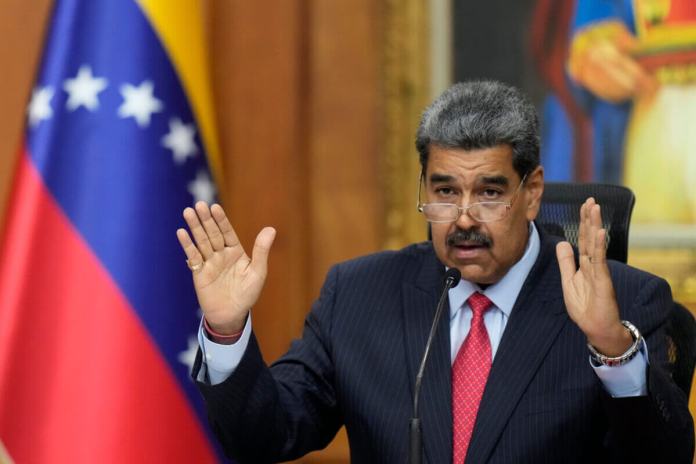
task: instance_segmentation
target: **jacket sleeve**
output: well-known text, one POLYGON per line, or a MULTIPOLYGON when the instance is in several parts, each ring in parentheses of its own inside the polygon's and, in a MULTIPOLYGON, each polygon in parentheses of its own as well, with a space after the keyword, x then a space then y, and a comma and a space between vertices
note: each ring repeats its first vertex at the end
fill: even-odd
MULTIPOLYGON (((226 454, 241 463, 259 463, 291 460, 327 445, 335 435, 342 423, 337 405, 333 379, 334 375, 329 335, 331 328, 331 314, 336 294, 338 270, 334 267, 328 275, 319 297, 305 321, 302 338, 293 342, 289 351, 269 368, 263 360, 256 338, 253 333, 241 362, 229 378, 217 385, 196 382, 206 402, 210 423, 226 454)), ((194 380, 198 370, 194 367, 194 380)))
MULTIPOLYGON (((649 356, 649 364, 647 374, 648 392, 646 396, 627 398, 611 398, 607 393, 603 400, 609 417, 609 434, 607 438, 613 457, 612 462, 653 462, 692 463, 694 451, 694 424, 688 409, 686 394, 672 381, 669 368, 667 339, 665 332, 666 320, 673 301, 669 287, 663 279, 651 277, 642 281, 629 308, 622 308, 622 317, 629 320, 638 326, 647 343, 649 356)), ((615 282, 615 286, 619 293, 620 283, 615 282)))

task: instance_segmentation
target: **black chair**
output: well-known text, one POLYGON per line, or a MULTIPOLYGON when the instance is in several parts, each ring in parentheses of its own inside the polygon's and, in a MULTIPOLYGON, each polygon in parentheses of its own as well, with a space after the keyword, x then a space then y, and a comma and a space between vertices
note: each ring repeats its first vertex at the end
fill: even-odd
MULTIPOLYGON (((536 221, 546 232, 564 238, 577 247, 579 222, 579 211, 581 204, 591 195, 601 206, 603 226, 607 231, 607 258, 623 262, 627 262, 628 246, 628 236, 631 214, 636 199, 630 189, 617 185, 590 183, 546 183, 539 214, 536 221)), ((696 358, 696 321, 692 313, 678 302, 674 302, 669 315, 666 328, 669 344, 669 361, 674 381, 689 397, 696 358)))
POLYGON ((536 222, 548 233, 562 237, 569 241, 573 245, 577 247, 579 223, 579 212, 581 204, 589 197, 593 197, 601 207, 603 224, 607 232, 607 258, 627 263, 629 225, 635 201, 634 193, 626 187, 608 184, 588 183, 546 183, 539 214, 536 222))

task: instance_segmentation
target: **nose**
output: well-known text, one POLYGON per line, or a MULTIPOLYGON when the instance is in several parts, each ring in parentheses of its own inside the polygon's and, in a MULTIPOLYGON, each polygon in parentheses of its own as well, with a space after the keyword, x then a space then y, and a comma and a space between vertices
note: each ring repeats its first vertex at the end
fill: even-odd
POLYGON ((461 210, 461 214, 455 223, 460 229, 464 230, 468 230, 478 226, 479 222, 475 220, 471 217, 469 213, 469 209, 461 210))

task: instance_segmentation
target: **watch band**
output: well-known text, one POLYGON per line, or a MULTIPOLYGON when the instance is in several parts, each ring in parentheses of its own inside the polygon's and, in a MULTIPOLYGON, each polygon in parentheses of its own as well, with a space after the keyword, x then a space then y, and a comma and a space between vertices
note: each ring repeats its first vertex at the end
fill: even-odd
POLYGON ((643 338, 639 330, 633 324, 628 321, 622 320, 621 322, 629 331, 634 341, 632 345, 622 355, 615 357, 610 357, 600 353, 589 343, 587 345, 593 361, 601 365, 612 366, 619 366, 625 364, 634 358, 640 350, 643 340, 643 338))

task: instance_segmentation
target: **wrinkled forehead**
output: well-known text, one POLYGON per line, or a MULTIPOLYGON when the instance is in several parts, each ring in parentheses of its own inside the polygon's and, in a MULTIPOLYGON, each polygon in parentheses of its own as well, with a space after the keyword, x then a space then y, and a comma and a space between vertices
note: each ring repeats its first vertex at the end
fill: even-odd
POLYGON ((520 179, 513 165, 511 148, 507 145, 499 145, 488 148, 468 150, 458 148, 448 148, 434 147, 431 152, 431 156, 424 175, 426 183, 444 183, 491 184, 503 186, 508 186, 520 179))

